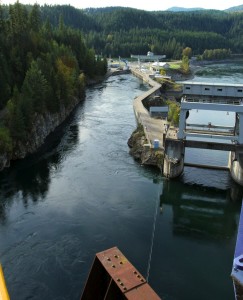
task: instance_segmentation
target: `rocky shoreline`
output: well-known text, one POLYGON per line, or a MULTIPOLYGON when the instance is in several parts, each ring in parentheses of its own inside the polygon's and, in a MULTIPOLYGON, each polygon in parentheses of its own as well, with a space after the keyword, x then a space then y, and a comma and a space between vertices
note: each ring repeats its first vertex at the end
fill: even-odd
POLYGON ((27 156, 34 153, 44 144, 46 139, 50 134, 54 132, 56 128, 62 124, 65 121, 75 108, 83 99, 75 98, 70 106, 66 108, 63 106, 61 107, 60 112, 52 114, 48 112, 42 115, 38 114, 35 114, 32 128, 28 135, 28 136, 25 142, 17 141, 13 144, 13 149, 10 153, 6 153, 0 154, 0 171, 5 168, 10 166, 11 161, 25 158, 27 156))
POLYGON ((129 153, 133 156, 134 159, 140 163, 140 164, 145 165, 153 166, 159 168, 162 172, 162 168, 164 156, 164 151, 160 149, 155 149, 148 147, 146 147, 147 141, 143 130, 143 126, 142 125, 138 125, 136 129, 132 134, 127 143, 130 149, 129 153))
MULTIPOLYGON (((13 150, 9 153, 0 153, 0 171, 6 168, 10 167, 11 161, 22 159, 33 153, 37 152, 45 143, 47 137, 57 129, 57 127, 61 126, 67 118, 68 118, 78 105, 85 98, 79 99, 77 98, 73 100, 71 105, 66 108, 63 106, 61 107, 60 112, 52 114, 48 112, 42 115, 35 114, 32 129, 28 134, 27 141, 24 142, 16 141, 13 146, 13 150)), ((111 70, 113 71, 108 71, 106 75, 102 77, 102 76, 95 79, 91 79, 87 81, 86 86, 88 87, 102 82, 109 77, 120 74, 124 74, 130 72, 129 70, 111 70)))

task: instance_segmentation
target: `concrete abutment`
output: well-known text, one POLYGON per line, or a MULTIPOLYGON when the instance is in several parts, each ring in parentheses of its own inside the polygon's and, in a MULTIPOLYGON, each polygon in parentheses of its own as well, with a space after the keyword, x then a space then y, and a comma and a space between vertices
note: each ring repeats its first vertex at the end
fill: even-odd
POLYGON ((243 151, 240 151, 236 150, 236 152, 232 151, 229 154, 229 168, 231 175, 232 179, 236 182, 242 186, 243 186, 243 151))
POLYGON ((185 146, 182 140, 165 139, 165 150, 164 157, 163 172, 164 176, 168 178, 175 178, 181 175, 183 171, 184 167, 184 164, 185 146))

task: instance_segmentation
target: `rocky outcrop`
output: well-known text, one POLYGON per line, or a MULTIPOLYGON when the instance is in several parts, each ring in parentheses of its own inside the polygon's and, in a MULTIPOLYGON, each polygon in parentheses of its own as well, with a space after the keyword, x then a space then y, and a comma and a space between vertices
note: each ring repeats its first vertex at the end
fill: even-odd
MULTIPOLYGON (((38 114, 34 114, 34 119, 31 130, 28 134, 27 139, 23 142, 19 141, 15 141, 13 145, 13 149, 11 153, 0 153, 0 171, 7 167, 9 168, 11 160, 15 160, 25 158, 29 154, 36 152, 44 143, 48 135, 53 132, 56 128, 64 122, 73 110, 82 99, 75 98, 72 102, 68 107, 61 106, 59 113, 53 113, 47 112, 42 115, 38 114)), ((97 77, 91 80, 91 79, 87 80, 86 85, 88 86, 96 84, 102 82, 107 78, 112 75, 116 75, 125 73, 129 73, 122 70, 120 70, 114 74, 114 72, 109 72, 104 76, 97 77)))
POLYGON ((74 99, 70 105, 66 109, 63 105, 58 113, 53 113, 47 112, 42 115, 35 113, 31 131, 28 134, 27 138, 24 142, 18 141, 14 142, 13 149, 11 153, 6 153, 0 154, 0 170, 10 166, 10 161, 12 160, 21 159, 25 157, 29 154, 36 152, 40 146, 44 144, 46 137, 58 127, 70 114, 80 101, 80 99, 74 99))
POLYGON ((145 135, 143 131, 143 128, 140 124, 135 131, 132 134, 128 141, 128 145, 130 148, 130 153, 134 158, 136 160, 143 165, 148 165, 157 167, 162 171, 163 169, 164 151, 159 149, 154 149, 150 147, 151 146, 147 144, 147 141, 145 135))

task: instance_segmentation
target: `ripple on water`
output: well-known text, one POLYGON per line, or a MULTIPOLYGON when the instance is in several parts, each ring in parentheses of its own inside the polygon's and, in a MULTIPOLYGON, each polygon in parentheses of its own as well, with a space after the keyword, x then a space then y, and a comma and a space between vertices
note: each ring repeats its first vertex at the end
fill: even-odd
POLYGON ((179 299, 176 295, 182 295, 186 299, 207 299, 198 294, 202 281, 206 290, 218 295, 213 299, 229 300, 233 292, 228 272, 232 265, 232 257, 236 227, 237 211, 233 202, 228 201, 227 188, 231 185, 228 181, 228 173, 210 171, 186 167, 183 176, 178 180, 164 180, 157 169, 141 166, 130 156, 127 141, 135 125, 135 121, 132 104, 135 94, 145 86, 137 79, 129 75, 119 78, 110 78, 105 84, 93 89, 88 89, 85 102, 78 108, 73 121, 66 133, 51 150, 28 163, 21 164, 9 171, 0 180, 1 211, 0 238, 1 261, 6 267, 6 279, 9 284, 11 297, 15 299, 79 299, 95 254, 116 244, 138 268, 146 272, 154 219, 156 223, 150 281, 152 285, 162 298, 166 295, 170 295, 170 299, 179 299), (155 216, 157 205, 163 205, 163 212, 155 216), (201 268, 197 268, 199 259, 207 271, 202 273, 201 268), (223 218, 217 218, 223 207, 225 207, 223 218), (217 278, 213 289, 212 278, 217 278), (24 214, 28 210, 35 213, 24 214), (173 265, 175 259, 180 263, 173 265), (172 264, 174 271, 170 274, 172 264), (113 81, 111 88, 109 80, 113 81), (122 83, 117 89, 118 82, 122 83), (223 239, 227 233, 227 240, 223 239), (188 282, 187 289, 184 282, 188 282))

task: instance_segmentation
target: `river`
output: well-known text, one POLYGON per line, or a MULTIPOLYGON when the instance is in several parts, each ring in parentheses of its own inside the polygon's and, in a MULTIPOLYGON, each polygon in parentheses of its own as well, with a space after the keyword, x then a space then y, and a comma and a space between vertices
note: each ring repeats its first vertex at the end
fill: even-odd
MULTIPOLYGON (((11 167, 0 174, 0 260, 3 266, 11 299, 25 300, 29 299, 74 300, 79 299, 94 257, 96 253, 112 247, 117 246, 132 263, 148 280, 153 289, 165 300, 234 300, 232 281, 230 277, 241 205, 242 189, 232 181, 227 171, 200 169, 185 166, 185 171, 179 179, 169 181, 163 178, 156 169, 141 166, 130 156, 127 141, 136 126, 132 104, 134 97, 149 88, 132 75, 119 75, 107 79, 104 83, 88 89, 85 100, 76 110, 66 123, 49 138, 46 145, 35 155, 21 161, 15 162, 11 167)), ((208 155, 201 151, 201 157, 208 155)))

